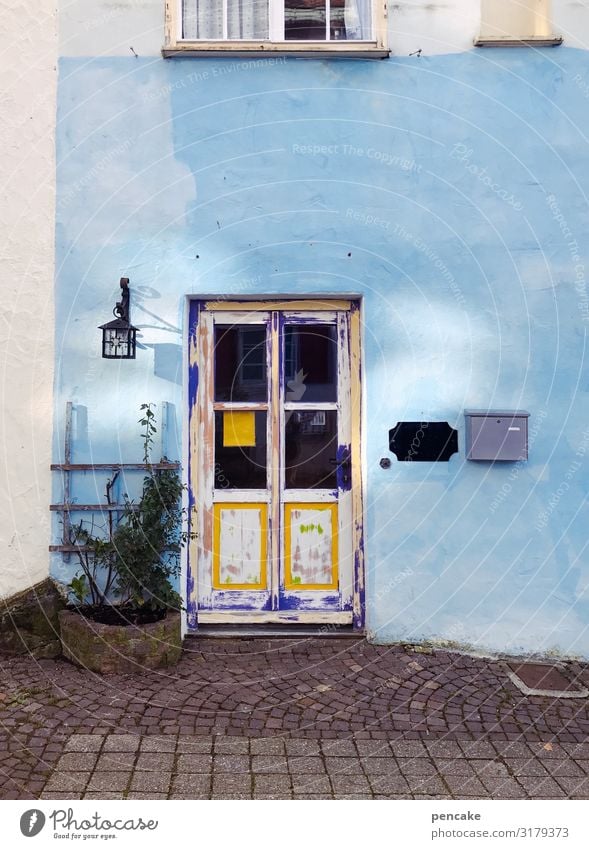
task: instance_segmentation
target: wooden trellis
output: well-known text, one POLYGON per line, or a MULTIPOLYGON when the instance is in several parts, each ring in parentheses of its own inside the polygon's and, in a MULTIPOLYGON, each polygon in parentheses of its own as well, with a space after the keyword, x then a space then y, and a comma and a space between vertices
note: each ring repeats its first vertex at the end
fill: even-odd
MULTIPOLYGON (((121 503, 110 503, 90 504, 78 503, 71 500, 71 477, 73 473, 80 472, 112 471, 114 476, 125 471, 170 470, 180 470, 180 464, 176 462, 162 462, 149 464, 141 463, 74 463, 72 453, 72 426, 73 402, 67 402, 66 407, 63 463, 51 464, 51 470, 62 473, 63 502, 50 505, 50 511, 61 513, 63 517, 62 525, 63 529, 61 543, 48 546, 50 551, 63 553, 65 559, 69 559, 69 554, 87 550, 86 546, 71 544, 71 514, 80 512, 113 513, 122 512, 126 505, 121 503)), ((167 403, 161 404, 163 413, 161 426, 162 442, 162 456, 165 456, 165 446, 167 431, 167 403)))

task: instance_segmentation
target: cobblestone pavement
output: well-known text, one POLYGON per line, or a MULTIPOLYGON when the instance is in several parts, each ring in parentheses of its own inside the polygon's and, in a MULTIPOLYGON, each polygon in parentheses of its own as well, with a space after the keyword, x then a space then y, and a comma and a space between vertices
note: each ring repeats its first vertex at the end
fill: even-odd
MULTIPOLYGON (((0 798, 514 798, 589 798, 589 699, 559 699, 523 696, 507 677, 504 662, 437 651, 426 655, 408 647, 374 646, 360 640, 299 638, 287 640, 189 640, 181 663, 173 670, 101 677, 61 661, 8 658, 0 660, 0 798)), ((588 687, 589 666, 568 663, 568 670, 588 687)))

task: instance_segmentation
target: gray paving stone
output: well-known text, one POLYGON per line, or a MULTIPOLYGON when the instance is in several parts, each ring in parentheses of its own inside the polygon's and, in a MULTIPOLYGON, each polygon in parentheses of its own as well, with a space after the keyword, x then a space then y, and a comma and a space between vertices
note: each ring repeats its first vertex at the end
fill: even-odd
POLYGON ((568 777, 581 779, 586 777, 585 771, 576 763, 571 759, 567 760, 562 760, 544 761, 543 765, 551 777, 568 777))
POLYGON ((369 800, 373 798, 371 794, 355 793, 348 793, 350 794, 342 793, 336 793, 333 798, 337 800, 356 800, 354 801, 363 800, 369 800))
POLYGON ((61 771, 93 771, 98 758, 97 752, 70 752, 64 754, 59 760, 56 765, 56 770, 61 771))
POLYGON ((40 794, 39 798, 43 800, 66 800, 70 799, 74 800, 83 799, 83 794, 79 792, 54 792, 45 790, 40 794))
POLYGON ((436 758, 456 759, 462 757, 462 750, 458 741, 450 740, 439 740, 429 741, 425 741, 425 746, 429 754, 436 758))
POLYGON ((319 741, 314 740, 296 739, 289 739, 284 742, 286 752, 288 756, 319 756, 321 753, 321 747, 319 741))
POLYGON ((388 758, 360 758, 359 769, 369 775, 379 774, 388 775, 401 774, 401 768, 396 760, 392 756, 388 758))
POLYGON ((444 775, 444 780, 455 797, 460 798, 474 795, 484 797, 488 796, 487 788, 481 782, 477 777, 471 777, 444 775))
POLYGON ((135 753, 125 752, 118 753, 114 752, 106 753, 103 752, 99 757, 95 767, 97 771, 130 771, 134 765, 136 757, 135 753))
POLYGON ((164 800, 168 798, 167 794, 163 793, 151 792, 144 792, 130 791, 127 796, 128 799, 133 799, 137 800, 141 799, 146 800, 164 800))
POLYGON ((210 800, 211 796, 211 792, 207 790, 201 793, 197 792, 189 793, 181 793, 171 790, 168 795, 168 799, 181 800, 210 800))
POLYGON ((101 748, 104 738, 102 735, 74 734, 66 741, 64 748, 65 752, 97 752, 101 748))
POLYGON ((252 771, 255 773, 287 773, 287 763, 286 758, 283 758, 271 756, 259 755, 261 756, 252 756, 251 761, 252 771))
POLYGON ((212 785, 210 776, 206 775, 191 773, 179 773, 172 778, 172 792, 175 794, 180 793, 189 796, 193 793, 198 794, 209 793, 212 785))
POLYGON ((184 754, 177 756, 176 771, 179 773, 208 773, 212 772, 213 766, 213 756, 210 754, 184 754))
POLYGON ((569 754, 562 746, 555 742, 543 743, 529 742, 528 744, 533 754, 542 760, 557 759, 557 760, 569 758, 569 754))
POLYGON ((222 794, 244 794, 251 795, 252 787, 252 779, 249 774, 231 775, 225 774, 213 775, 213 781, 212 794, 214 798, 222 794))
POLYGON ((202 754, 213 753, 214 738, 211 736, 204 736, 202 737, 182 737, 177 740, 177 752, 181 754, 202 754))
POLYGON ((324 758, 326 767, 328 773, 332 774, 363 774, 362 762, 360 758, 344 757, 332 757, 328 756, 324 758))
MULTIPOLYGON (((474 767, 465 757, 453 759, 439 758, 434 759, 435 770, 442 775, 447 775, 473 777, 475 773, 474 767)), ((477 761, 472 762, 476 763, 477 761)))
POLYGON ((159 753, 172 753, 176 750, 177 738, 175 735, 150 735, 141 738, 140 747, 140 752, 159 753))
POLYGON ((126 772, 118 771, 116 772, 95 772, 92 776, 87 787, 87 791, 108 793, 111 792, 123 792, 127 787, 131 778, 131 772, 126 772))
MULTIPOLYGON (((373 798, 378 801, 379 800, 386 800, 388 801, 393 800, 398 800, 413 799, 414 797, 410 794, 375 794, 373 798)), ((448 798, 446 797, 427 797, 423 796, 424 799, 429 798, 448 798)))
MULTIPOLYGON (((407 783, 412 794, 429 795, 449 795, 449 791, 439 776, 405 776, 407 783)), ((461 778, 460 781, 465 780, 461 778)))
POLYGON ((582 778, 577 777, 559 776, 556 780, 562 788, 567 796, 571 798, 578 798, 589 799, 589 779, 586 775, 582 778))
MULTIPOLYGON (((279 738, 252 738, 250 741, 250 751, 252 755, 275 755, 284 756, 285 752, 285 744, 283 739, 279 738)), ((313 741, 302 741, 288 741, 293 743, 298 742, 304 743, 313 741)), ((300 752, 301 755, 306 752, 300 752)), ((292 752, 298 754, 299 752, 292 752)))
POLYGON ((528 760, 535 757, 531 749, 525 741, 510 742, 504 741, 497 741, 494 745, 498 752, 503 758, 508 759, 528 760))
POLYGON ((491 775, 508 778, 509 774, 506 765, 498 761, 479 759, 470 759, 468 763, 479 777, 483 775, 491 775))
POLYGON ((125 798, 123 793, 114 791, 110 792, 96 792, 92 791, 90 792, 86 792, 83 796, 84 799, 89 800, 120 800, 125 798))
POLYGON ((408 776, 431 776, 436 774, 436 767, 426 758, 397 758, 397 763, 402 774, 408 776))
POLYGON ((90 771, 64 772, 59 772, 55 771, 50 777, 44 789, 46 791, 54 791, 65 792, 70 790, 77 793, 82 793, 86 787, 91 775, 90 771))
POLYGON ((294 791, 298 793, 331 793, 331 784, 328 775, 292 775, 292 786, 294 791))
MULTIPOLYGON (((291 780, 289 775, 256 775, 254 778, 254 788, 255 792, 277 793, 291 790, 291 780)), ((299 776, 297 780, 301 778, 299 776)))
POLYGON ((357 775, 353 776, 343 775, 332 775, 330 777, 333 789, 335 794, 370 793, 371 789, 368 779, 364 776, 357 775))
POLYGON ((140 736, 138 735, 110 734, 105 737, 103 752, 129 753, 138 751, 140 743, 140 736))
MULTIPOLYGON (((400 740, 393 740, 390 744, 390 748, 395 756, 405 758, 420 758, 428 756, 428 752, 422 742, 418 740, 410 740, 406 741, 400 740)), ((387 756, 386 752, 382 750, 382 756, 387 756)))
MULTIPOLYGON (((321 740, 321 750, 326 757, 347 757, 358 758, 358 751, 355 743, 353 740, 345 739, 343 740, 321 740)), ((387 745, 388 752, 391 752, 387 745)))
POLYGON ((526 759, 517 758, 519 759, 504 758, 509 773, 516 777, 525 776, 548 777, 547 771, 541 763, 536 758, 530 757, 526 759))
POLYGON ((292 796, 293 800, 330 800, 334 798, 333 794, 318 794, 301 793, 292 796))
POLYGON ((522 799, 527 797, 525 791, 521 786, 516 779, 509 777, 507 778, 489 775, 484 775, 480 777, 481 782, 485 787, 488 792, 490 797, 496 799, 522 799))
POLYGON ((170 788, 172 776, 170 772, 161 772, 157 773, 147 772, 135 772, 132 777, 130 788, 130 792, 155 793, 160 793, 167 794, 170 788))
POLYGON ((466 758, 478 758, 493 759, 497 756, 497 752, 494 746, 491 742, 482 740, 478 741, 458 741, 460 747, 466 758))
POLYGON ((409 786, 406 779, 401 775, 369 775, 369 782, 372 789, 375 794, 409 794, 409 786))
POLYGON ((252 794, 246 791, 242 792, 231 793, 223 791, 218 792, 214 792, 210 799, 216 799, 228 801, 233 800, 239 800, 239 801, 252 799, 252 794))
POLYGON ((247 738, 230 738, 216 737, 214 745, 214 749, 215 755, 222 754, 249 755, 249 742, 247 738))
MULTIPOLYGON (((358 753, 361 757, 390 757, 391 753, 391 747, 386 740, 368 740, 358 739, 356 742, 356 746, 358 753)), ((425 750, 422 745, 421 750, 424 755, 425 754, 425 750)))
POLYGON ((288 757, 288 771, 293 774, 325 773, 325 766, 321 757, 288 757))
POLYGON ((219 755, 215 754, 213 760, 213 771, 216 773, 226 773, 230 774, 237 773, 249 773, 250 769, 250 760, 249 756, 237 755, 219 755))
POLYGON ((589 743, 563 743, 562 748, 576 760, 584 760, 589 762, 589 743))
POLYGON ((174 759, 174 753, 144 753, 139 753, 135 766, 135 770, 159 772, 167 772, 172 770, 174 759))
POLYGON ((541 778, 534 776, 520 776, 517 780, 525 790, 526 794, 529 798, 544 798, 551 799, 566 798, 566 793, 559 783, 551 778, 541 778))

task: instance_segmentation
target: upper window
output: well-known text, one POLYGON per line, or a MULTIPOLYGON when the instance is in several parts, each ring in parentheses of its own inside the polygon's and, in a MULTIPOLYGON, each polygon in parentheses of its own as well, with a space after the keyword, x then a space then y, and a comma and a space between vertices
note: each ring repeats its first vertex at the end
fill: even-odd
POLYGON ((168 0, 166 36, 164 55, 218 53, 229 50, 266 55, 272 53, 294 53, 322 55, 325 51, 348 55, 387 55, 385 40, 385 8, 383 0, 168 0))
POLYGON ((305 41, 358 40, 370 41, 372 37, 372 16, 370 0, 182 0, 182 39, 198 41, 233 40, 305 41))
POLYGON ((496 44, 507 43, 539 43, 553 44, 560 43, 561 39, 553 35, 550 13, 550 0, 482 0, 481 7, 481 31, 480 38, 477 43, 481 44, 488 43, 496 44))

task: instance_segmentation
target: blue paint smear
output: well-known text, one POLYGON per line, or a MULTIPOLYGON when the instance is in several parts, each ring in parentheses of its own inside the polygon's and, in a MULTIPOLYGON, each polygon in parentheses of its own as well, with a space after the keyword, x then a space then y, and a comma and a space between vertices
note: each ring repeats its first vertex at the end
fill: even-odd
MULTIPOLYGON (((213 59, 69 58, 60 61, 57 143, 55 458, 62 444, 63 412, 68 399, 87 409, 87 427, 74 441, 75 462, 141 461, 136 422, 140 402, 171 402, 179 419, 187 389, 157 371, 153 346, 182 344, 184 296, 216 292, 230 296, 356 292, 363 297, 366 482, 366 627, 375 641, 437 639, 507 651, 554 651, 589 656, 589 572, 585 536, 589 518, 587 329, 589 325, 586 288, 589 173, 586 164, 589 111, 579 80, 587 80, 587 52, 562 47, 557 51, 512 49, 375 62, 329 61, 243 62, 231 74, 226 61, 213 59), (463 443, 463 410, 470 407, 530 409, 530 462, 479 467, 459 455, 428 470, 409 463, 381 470, 389 428, 398 420, 441 419, 459 428, 463 443), (97 326, 110 318, 120 276, 131 277, 133 319, 141 328, 142 349, 134 362, 102 361, 97 326)), ((96 481, 78 479, 74 494, 81 502, 96 498, 96 481)), ((77 566, 54 555, 51 574, 66 580, 77 566)))

